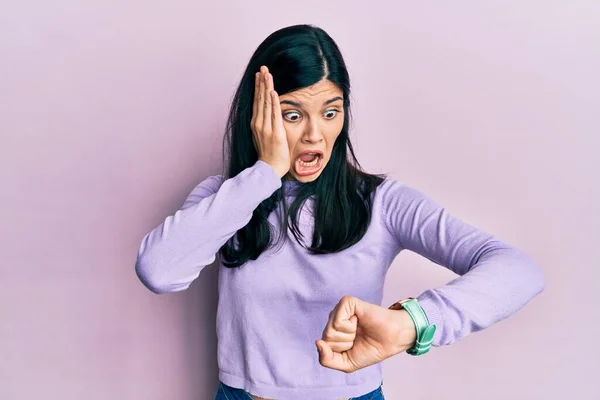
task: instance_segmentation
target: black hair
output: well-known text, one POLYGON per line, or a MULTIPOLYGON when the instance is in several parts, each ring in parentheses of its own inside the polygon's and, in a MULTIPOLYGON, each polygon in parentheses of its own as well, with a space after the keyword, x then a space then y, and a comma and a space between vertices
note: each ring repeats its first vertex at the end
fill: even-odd
POLYGON ((311 86, 325 78, 334 84, 343 92, 344 120, 342 129, 334 144, 330 159, 318 178, 313 181, 299 185, 295 198, 288 207, 286 202, 285 184, 255 209, 250 221, 220 248, 221 260, 226 267, 238 267, 250 260, 256 260, 262 252, 282 239, 287 240, 286 227, 290 229, 297 241, 312 254, 322 254, 339 252, 355 244, 365 235, 371 219, 373 199, 372 194, 385 179, 385 175, 375 175, 364 173, 357 160, 349 137, 350 111, 350 82, 348 72, 340 50, 334 41, 323 29, 310 25, 293 25, 273 32, 261 43, 252 56, 235 93, 229 113, 223 145, 224 160, 229 159, 224 175, 227 180, 257 163, 258 155, 252 139, 251 123, 255 76, 262 65, 266 65, 273 77, 275 89, 279 95, 311 86), (298 224, 298 216, 304 202, 310 198, 314 199, 314 229, 311 246, 305 245, 298 224), (273 239, 274 230, 267 218, 279 204, 282 208, 279 219, 281 229, 277 241, 273 239))

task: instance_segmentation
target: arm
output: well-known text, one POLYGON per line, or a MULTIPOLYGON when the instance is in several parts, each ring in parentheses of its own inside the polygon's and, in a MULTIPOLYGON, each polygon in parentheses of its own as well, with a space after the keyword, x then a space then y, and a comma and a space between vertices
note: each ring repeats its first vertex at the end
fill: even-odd
POLYGON ((256 207, 281 186, 281 178, 268 164, 259 160, 255 165, 243 171, 235 177, 224 181, 221 176, 210 177, 198 185, 186 199, 183 206, 173 215, 169 216, 157 227, 145 235, 139 247, 135 269, 137 275, 144 285, 157 294, 185 290, 197 278, 204 267, 214 262, 217 252, 235 233, 249 222, 256 207))
POLYGON ((541 270, 527 254, 471 226, 449 214, 446 210, 418 191, 391 180, 387 184, 382 198, 384 212, 389 229, 401 248, 413 251, 454 272, 460 276, 442 287, 427 290, 417 297, 430 322, 438 326, 432 345, 437 346, 450 344, 472 333, 483 329, 515 313, 545 288, 541 270))

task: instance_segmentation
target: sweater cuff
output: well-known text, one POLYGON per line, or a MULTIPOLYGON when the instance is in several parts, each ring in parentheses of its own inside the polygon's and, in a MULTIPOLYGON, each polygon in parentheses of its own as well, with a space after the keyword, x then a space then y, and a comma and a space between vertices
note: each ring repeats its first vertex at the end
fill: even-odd
POLYGON ((260 173, 266 180, 266 184, 270 187, 274 187, 274 189, 279 188, 282 184, 282 179, 274 169, 267 163, 259 159, 254 165, 254 169, 260 173))
POLYGON ((252 188, 249 192, 245 201, 249 201, 251 199, 257 201, 256 205, 266 199, 282 186, 282 180, 274 169, 268 164, 259 160, 252 166, 243 171, 239 174, 232 178, 237 186, 248 187, 252 188))

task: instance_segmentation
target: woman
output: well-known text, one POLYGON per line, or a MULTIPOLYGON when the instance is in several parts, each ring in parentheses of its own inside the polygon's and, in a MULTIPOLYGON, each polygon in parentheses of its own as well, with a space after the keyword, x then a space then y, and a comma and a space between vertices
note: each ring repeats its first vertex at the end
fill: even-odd
POLYGON ((185 290, 219 254, 219 299, 217 317, 219 384, 217 399, 274 399, 283 400, 383 399, 381 360, 402 352, 420 356, 432 346, 448 345, 515 313, 544 288, 540 270, 527 255, 454 217, 420 192, 394 180, 360 171, 348 134, 350 119, 350 85, 347 69, 337 45, 323 29, 300 24, 275 31, 255 50, 233 99, 224 146, 229 159, 226 173, 205 179, 190 194, 180 209, 142 239, 135 270, 143 283, 157 294, 185 290), (389 309, 380 306, 386 272, 397 254, 406 248, 454 271, 459 277, 446 285, 403 300, 389 309))

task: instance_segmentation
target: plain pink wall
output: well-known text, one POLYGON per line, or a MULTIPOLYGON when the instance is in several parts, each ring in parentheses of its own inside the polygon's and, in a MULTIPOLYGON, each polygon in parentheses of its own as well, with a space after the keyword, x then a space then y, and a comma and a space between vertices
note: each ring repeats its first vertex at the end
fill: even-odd
MULTIPOLYGON (((460 1, 426 5, 413 2, 233 1, 218 6, 198 1, 22 1, 2 2, 0 32, 0 399, 121 400, 210 400, 216 385, 215 341, 216 267, 207 268, 187 292, 158 296, 145 289, 134 274, 135 255, 142 236, 179 207, 189 190, 204 178, 220 171, 220 147, 227 107, 245 64, 258 44, 271 32, 286 25, 308 22, 322 26, 337 40, 346 58, 354 85, 355 144, 361 163, 370 172, 387 172, 429 194, 462 218, 530 252, 542 264, 547 282, 546 291, 513 317, 453 345, 437 349, 424 357, 398 356, 385 362, 385 392, 389 399, 599 399, 600 267, 597 254, 600 225, 598 163, 599 130, 600 10, 597 1, 460 1)), ((390 270, 384 304, 448 281, 453 275, 415 255, 402 254, 390 270)))

